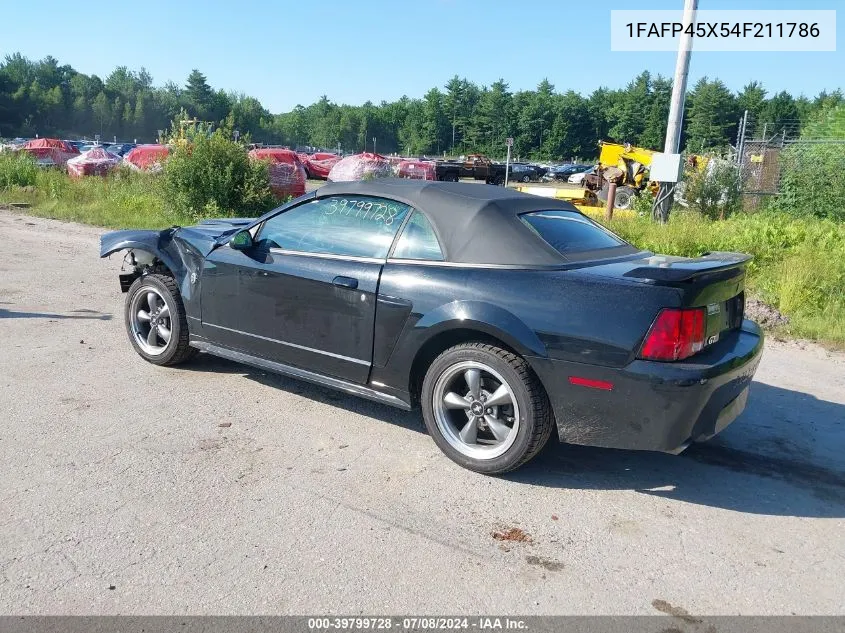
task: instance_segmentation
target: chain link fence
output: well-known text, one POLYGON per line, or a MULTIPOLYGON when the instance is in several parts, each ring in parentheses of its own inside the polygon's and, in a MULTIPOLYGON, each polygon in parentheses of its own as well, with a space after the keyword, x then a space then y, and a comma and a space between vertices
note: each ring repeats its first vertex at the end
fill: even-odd
POLYGON ((746 114, 740 122, 734 157, 740 169, 742 194, 747 208, 756 208, 765 200, 789 195, 796 184, 800 184, 802 189, 816 190, 821 194, 832 182, 845 180, 845 140, 832 138, 809 138, 801 135, 800 121, 791 121, 775 126, 765 123, 758 123, 746 114))

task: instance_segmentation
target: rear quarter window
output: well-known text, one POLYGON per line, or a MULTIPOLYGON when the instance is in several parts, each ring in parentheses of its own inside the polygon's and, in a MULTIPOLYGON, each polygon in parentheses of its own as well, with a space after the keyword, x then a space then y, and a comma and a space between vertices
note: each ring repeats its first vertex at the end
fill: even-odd
POLYGON ((603 227, 577 212, 562 210, 551 210, 526 213, 519 217, 543 240, 563 255, 567 255, 605 249, 610 249, 628 246, 626 242, 603 227))

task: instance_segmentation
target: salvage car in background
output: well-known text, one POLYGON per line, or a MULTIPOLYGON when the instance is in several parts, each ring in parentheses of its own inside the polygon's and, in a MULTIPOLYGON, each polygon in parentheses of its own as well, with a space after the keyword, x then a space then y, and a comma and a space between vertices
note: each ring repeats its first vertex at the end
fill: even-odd
POLYGON ((556 429, 561 442, 677 453, 693 441, 709 439, 736 418, 742 410, 763 348, 760 328, 743 318, 745 271, 749 256, 716 252, 700 258, 663 257, 638 249, 578 212, 570 203, 492 186, 399 179, 378 180, 332 183, 255 219, 211 220, 194 227, 111 232, 102 237, 100 256, 129 250, 119 285, 126 292, 125 323, 130 343, 141 357, 159 366, 187 362, 199 350, 406 409, 420 405, 428 432, 446 455, 464 467, 491 475, 516 468, 536 455, 556 429))
POLYGON ((364 152, 348 156, 337 161, 331 168, 326 180, 337 182, 346 182, 374 178, 383 178, 393 176, 393 170, 390 162, 387 157, 372 152, 364 152))
POLYGON ((582 171, 577 172, 569 176, 567 182, 571 184, 582 184, 587 176, 596 172, 596 167, 592 166, 582 171))
POLYGON ((69 159, 79 156, 80 152, 74 145, 58 139, 46 138, 36 138, 25 142, 20 147, 19 151, 30 154, 35 159, 39 166, 46 167, 58 166, 64 167, 69 159))
POLYGON ((292 150, 281 148, 257 148, 249 151, 248 155, 251 160, 261 160, 267 163, 269 186, 274 195, 279 199, 302 196, 305 192, 307 175, 304 167, 298 155, 292 150))
POLYGON ((516 182, 524 182, 524 183, 541 180, 541 170, 535 166, 523 163, 514 163, 510 165, 509 180, 516 182))
POLYGON ((579 173, 583 173, 590 169, 591 165, 571 164, 566 164, 549 169, 544 176, 544 180, 551 181, 562 181, 566 182, 570 176, 579 173))
POLYGON ((122 163, 132 169, 156 173, 161 171, 163 163, 167 160, 172 150, 169 146, 160 144, 141 144, 128 151, 123 157, 122 163))
POLYGON ((407 159, 399 162, 396 168, 396 173, 397 177, 402 178, 428 180, 437 180, 436 173, 436 163, 433 161, 413 159, 407 159))
POLYGON ((306 171, 308 178, 326 180, 333 166, 343 158, 337 154, 325 152, 316 152, 312 154, 302 153, 297 153, 306 171))
POLYGON ((122 157, 137 146, 135 143, 113 143, 107 147, 107 151, 118 156, 122 157))
POLYGON ((105 176, 112 172, 121 161, 120 156, 112 153, 102 146, 96 146, 91 149, 86 151, 75 157, 68 160, 66 164, 68 173, 72 177, 77 178, 85 176, 105 176))

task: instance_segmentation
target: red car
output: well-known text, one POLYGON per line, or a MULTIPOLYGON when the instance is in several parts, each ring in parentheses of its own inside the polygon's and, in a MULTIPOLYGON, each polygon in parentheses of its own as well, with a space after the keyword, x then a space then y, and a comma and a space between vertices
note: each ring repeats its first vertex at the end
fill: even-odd
POLYGON ((399 163, 397 169, 397 175, 401 178, 429 180, 437 180, 436 171, 436 164, 432 161, 412 160, 404 160, 399 163))
POLYGON ((69 159, 81 154, 77 148, 69 143, 58 139, 44 138, 28 140, 19 150, 25 152, 34 157, 40 165, 49 166, 57 165, 64 166, 69 159))
POLYGON ((269 173, 270 188, 277 197, 281 198, 302 196, 305 192, 306 171, 298 155, 292 150, 280 148, 260 148, 249 151, 249 157, 255 160, 263 160, 269 163, 268 169, 269 173))
POLYGON ((341 160, 341 156, 332 153, 322 152, 311 154, 300 153, 298 155, 304 167, 309 178, 326 180, 331 169, 337 162, 341 160))

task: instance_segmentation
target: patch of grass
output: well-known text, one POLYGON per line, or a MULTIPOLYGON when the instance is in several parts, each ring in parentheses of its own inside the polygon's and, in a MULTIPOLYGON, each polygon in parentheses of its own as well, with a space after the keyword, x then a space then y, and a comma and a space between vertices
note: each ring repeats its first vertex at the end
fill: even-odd
POLYGON ((18 187, 35 186, 39 169, 35 160, 30 154, 23 152, 0 151, 0 191, 12 187, 18 187))
POLYGON ((121 169, 106 177, 91 177, 72 179, 62 172, 54 169, 39 169, 35 186, 0 189, 0 202, 25 202, 31 205, 27 212, 37 216, 84 223, 111 228, 159 229, 176 224, 185 225, 194 223, 194 219, 165 209, 160 191, 158 179, 153 175, 121 169))
POLYGON ((659 225, 644 217, 615 218, 608 227, 637 246, 657 253, 693 257, 709 251, 733 251, 751 254, 754 258, 748 269, 747 284, 749 291, 791 318, 786 333, 839 346, 845 345, 845 224, 836 221, 774 212, 764 212, 751 215, 737 214, 724 221, 708 220, 695 213, 679 212, 673 214, 668 225, 659 225))

